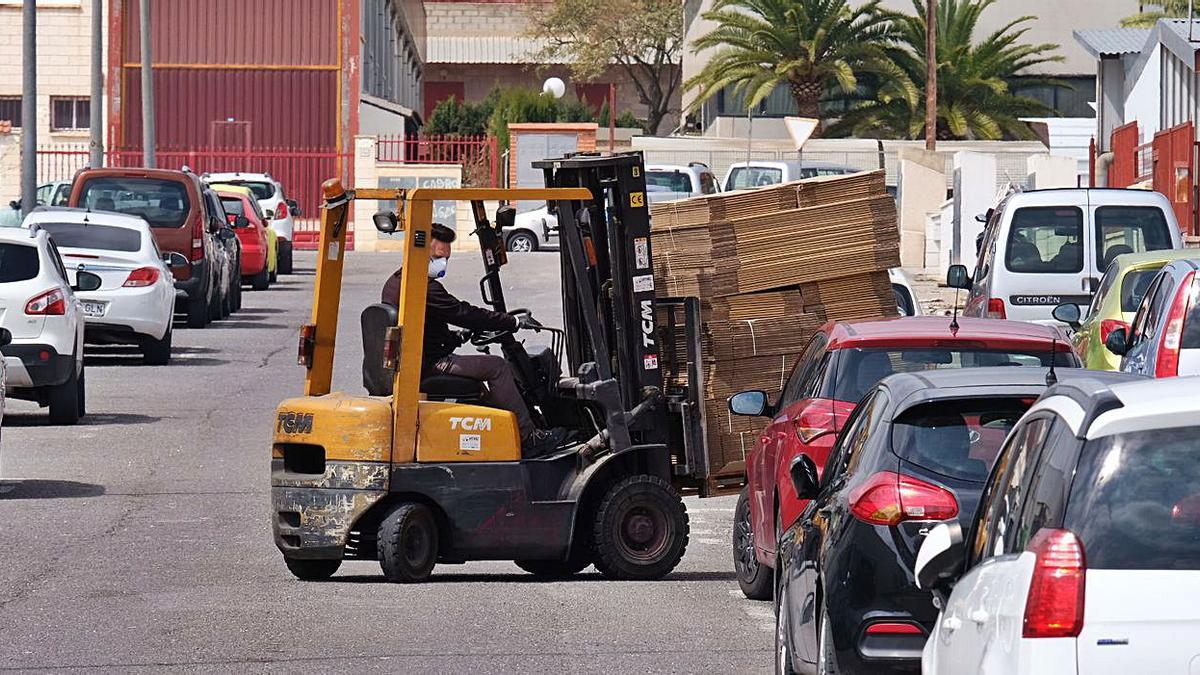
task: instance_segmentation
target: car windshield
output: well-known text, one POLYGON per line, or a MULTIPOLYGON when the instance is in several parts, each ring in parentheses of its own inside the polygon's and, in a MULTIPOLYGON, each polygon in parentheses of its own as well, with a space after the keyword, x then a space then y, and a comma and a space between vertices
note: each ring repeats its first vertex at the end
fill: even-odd
POLYGON ((726 190, 734 190, 761 187, 783 183, 783 169, 766 167, 736 167, 732 171, 727 183, 726 190))
POLYGON ((1122 281, 1121 292, 1121 312, 1136 312, 1141 303, 1150 284, 1158 272, 1158 269, 1146 269, 1128 272, 1122 281))
MULTIPOLYGON (((858 348, 840 350, 836 367, 829 369, 822 397, 857 403, 868 390, 885 377, 897 373, 917 372, 930 370, 978 367, 1017 366, 1048 367, 1051 361, 1051 350, 996 350, 981 348, 916 347, 901 349, 880 348, 876 349, 858 348)), ((1074 367, 1075 362, 1069 352, 1061 351, 1056 353, 1055 366, 1074 367)))
POLYGON ((39 272, 39 260, 37 249, 33 246, 5 243, 1 243, 0 248, 0 283, 7 283, 23 281, 35 278, 39 272))
POLYGON ((113 211, 142 217, 154 228, 177 228, 184 224, 190 209, 190 202, 185 184, 176 180, 113 176, 87 179, 82 188, 78 205, 92 210, 113 211))
POLYGON ((664 188, 668 191, 686 193, 691 193, 691 183, 688 175, 678 171, 647 171, 645 175, 646 179, 647 187, 656 186, 664 188))
POLYGON ((269 182, 257 181, 227 181, 227 184, 243 186, 251 190, 256 200, 264 200, 272 198, 275 194, 275 189, 273 184, 269 182))
POLYGON ((1173 429, 1160 429, 1120 434, 1088 441, 1081 452, 1067 507, 1064 525, 1082 539, 1088 568, 1137 570, 1200 570, 1200 425, 1173 429))
POLYGON ((1097 208, 1095 216, 1097 236, 1097 260, 1101 262, 1101 267, 1107 267, 1118 255, 1146 251, 1171 249, 1172 245, 1165 216, 1160 208, 1149 206, 1105 206, 1097 208))
POLYGON ((1076 273, 1083 269, 1084 252, 1082 240, 1083 234, 1083 213, 1078 207, 1025 207, 1014 211, 1007 245, 1006 264, 1009 271, 1019 273, 1076 273))
POLYGON ((930 471, 955 479, 984 482, 1008 433, 1034 401, 1035 397, 995 398, 941 400, 922 404, 906 410, 897 417, 892 426, 892 450, 902 459, 930 471))
POLYGON ((141 235, 137 230, 93 224, 71 223, 40 223, 39 226, 48 231, 52 236, 57 246, 61 248, 74 248, 129 252, 135 252, 141 249, 141 235))

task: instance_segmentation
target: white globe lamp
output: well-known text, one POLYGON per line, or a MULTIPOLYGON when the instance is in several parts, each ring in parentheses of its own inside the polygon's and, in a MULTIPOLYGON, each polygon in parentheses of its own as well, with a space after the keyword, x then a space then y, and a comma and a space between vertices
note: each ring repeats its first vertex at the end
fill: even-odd
POLYGON ((557 99, 562 98, 565 94, 566 90, 566 86, 563 80, 557 77, 550 77, 545 80, 542 91, 544 94, 548 94, 557 99))

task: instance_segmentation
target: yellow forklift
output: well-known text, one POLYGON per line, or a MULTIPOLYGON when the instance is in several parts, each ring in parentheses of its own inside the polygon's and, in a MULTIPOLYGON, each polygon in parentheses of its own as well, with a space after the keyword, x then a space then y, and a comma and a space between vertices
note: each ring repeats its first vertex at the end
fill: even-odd
POLYGON ((670 572, 682 558, 688 539, 688 520, 680 492, 703 492, 705 472, 699 348, 699 307, 692 299, 664 309, 672 325, 660 328, 654 291, 644 170, 640 152, 612 155, 579 155, 541 162, 546 189, 344 189, 338 180, 326 181, 311 324, 301 328, 298 361, 307 368, 304 396, 283 401, 276 412, 272 453, 272 522, 275 540, 291 572, 300 579, 319 580, 333 575, 343 560, 378 560, 388 581, 417 583, 428 578, 436 563, 510 559, 529 573, 549 578, 567 577, 592 564, 608 578, 654 580, 670 572), (498 312, 529 313, 507 307, 499 274, 507 261, 502 230, 515 219, 515 208, 505 205, 490 222, 483 202, 545 201, 558 217, 564 329, 549 328, 551 346, 529 350, 513 332, 473 333, 463 337, 482 350, 498 347, 513 368, 520 389, 540 425, 569 429, 569 437, 554 453, 524 460, 514 414, 480 404, 481 382, 445 375, 421 378, 428 250, 434 201, 470 201, 485 271, 480 283, 482 300, 498 312), (404 264, 398 308, 378 303, 361 309, 364 393, 330 392, 348 224, 356 199, 396 203, 374 217, 378 230, 404 232, 404 264), (662 359, 687 358, 688 385, 664 387, 662 359), (683 358, 663 340, 687 345, 683 358))

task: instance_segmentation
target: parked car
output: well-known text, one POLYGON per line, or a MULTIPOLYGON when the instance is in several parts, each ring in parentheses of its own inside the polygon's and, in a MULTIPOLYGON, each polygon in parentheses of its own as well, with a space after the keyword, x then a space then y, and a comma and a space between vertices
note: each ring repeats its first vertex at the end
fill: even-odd
POLYGON ((773 404, 765 391, 740 392, 729 399, 733 414, 768 417, 770 421, 748 452, 746 463, 747 482, 735 510, 733 549, 738 582, 745 595, 753 599, 771 598, 778 534, 797 519, 806 503, 795 494, 787 469, 800 454, 809 456, 820 470, 859 399, 881 379, 894 373, 989 366, 1079 366, 1079 361, 1057 329, 1015 322, 960 319, 956 329, 948 318, 930 316, 828 323, 813 336, 773 404))
POLYGON ((304 214, 296 200, 287 197, 283 185, 268 173, 223 172, 225 173, 206 173, 203 178, 210 183, 244 186, 252 190, 266 218, 278 237, 278 274, 293 274, 294 219, 304 214))
POLYGON ((218 195, 206 186, 202 194, 207 206, 208 212, 216 215, 219 220, 219 226, 215 234, 216 241, 222 250, 221 285, 220 303, 212 319, 222 319, 240 310, 243 280, 242 279, 241 264, 242 248, 240 240, 231 222, 218 195))
MULTIPOLYGON (((139 346, 148 365, 166 365, 171 357, 172 327, 176 293, 170 268, 157 248, 150 226, 140 217, 104 212, 92 212, 81 209, 40 207, 25 218, 24 227, 39 227, 51 234, 69 276, 82 269, 101 277, 101 287, 91 291, 75 293, 81 304, 85 321, 85 341, 95 344, 135 344, 139 346)), ((186 263, 178 253, 167 253, 167 258, 177 257, 174 262, 181 265, 186 263)))
POLYGON ((1089 304, 1100 285, 1100 277, 1117 256, 1130 253, 1182 248, 1180 230, 1170 203, 1162 194, 1145 190, 1080 188, 1037 190, 1012 194, 986 215, 987 223, 977 245, 979 254, 973 278, 962 265, 955 265, 955 286, 969 291, 963 311, 965 316, 999 318, 1046 323, 1058 323, 1052 316, 1053 308, 1062 303, 1089 304))
POLYGON ((890 280, 900 316, 921 316, 923 312, 912 281, 911 277, 900 268, 892 268, 888 270, 890 280))
POLYGON ((695 162, 691 162, 686 165, 664 164, 653 164, 645 166, 645 178, 647 189, 648 202, 669 201, 716 193, 720 191, 720 187, 715 176, 706 164, 695 162))
MULTIPOLYGON (((55 181, 37 186, 35 194, 36 205, 44 205, 57 206, 66 204, 70 193, 71 183, 67 181, 55 181)), ((6 208, 0 208, 0 227, 19 227, 22 223, 25 214, 23 213, 20 200, 12 200, 6 208)))
POLYGON ((231 265, 224 246, 217 237, 226 223, 223 210, 213 211, 211 200, 205 197, 206 188, 197 177, 189 172, 159 169, 131 168, 82 169, 75 178, 69 203, 73 207, 119 212, 142 217, 150 224, 160 251, 180 253, 189 263, 172 268, 176 288, 184 293, 177 305, 178 310, 186 313, 188 327, 203 328, 220 313, 223 290, 229 288, 227 271, 231 265))
MULTIPOLYGON (((924 643, 937 615, 929 591, 917 588, 912 570, 923 533, 938 522, 969 522, 973 517, 993 462, 1011 429, 1048 386, 1049 368, 985 368, 976 370, 899 374, 883 379, 860 403, 821 473, 811 457, 801 454, 791 464, 789 474, 798 495, 811 501, 801 516, 781 537, 779 587, 776 594, 778 623, 776 650, 781 672, 858 673, 917 671, 924 643)), ((1083 370, 1061 369, 1063 380, 1091 376, 1083 370)), ((1111 379, 1129 379, 1109 373, 1111 379)))
POLYGON ((747 162, 734 162, 727 171, 721 184, 724 191, 759 188, 813 177, 857 173, 860 169, 831 163, 800 160, 754 160, 747 162))
POLYGON ((1200 661, 1200 508, 1200 379, 1192 377, 1165 381, 1116 383, 1067 380, 1048 391, 1021 421, 1004 446, 986 486, 977 517, 960 528, 940 524, 932 529, 917 555, 916 572, 922 587, 935 589, 943 608, 925 645, 921 664, 928 675, 971 673, 1191 673, 1200 661))
POLYGON ((271 258, 276 252, 272 246, 268 231, 267 221, 263 215, 257 202, 246 187, 218 185, 211 185, 220 198, 229 223, 233 226, 242 245, 241 272, 242 280, 249 280, 254 290, 267 290, 270 284, 271 258))
POLYGON ((543 207, 516 214, 513 225, 501 227, 507 250, 513 252, 530 252, 546 249, 557 250, 559 246, 558 223, 556 215, 549 212, 548 207, 543 207))
POLYGON ((0 230, 0 322, 11 334, 12 342, 4 347, 7 397, 35 401, 43 407, 48 407, 50 420, 54 424, 74 425, 85 412, 86 405, 84 361, 84 317, 80 301, 75 297, 75 291, 91 292, 100 287, 102 278, 88 271, 77 271, 75 288, 68 280, 68 274, 51 238, 45 230, 35 226, 30 229, 10 228, 0 230))
POLYGON ((1200 258, 1188 258, 1171 262, 1162 268, 1150 283, 1129 329, 1117 328, 1110 332, 1105 343, 1108 351, 1121 356, 1121 371, 1157 377, 1169 377, 1200 374, 1200 274, 1200 258))
POLYGON ((1083 317, 1079 305, 1072 303, 1062 303, 1054 309, 1053 315, 1055 319, 1068 325, 1073 331, 1072 342, 1087 369, 1119 371, 1121 358, 1104 347, 1109 335, 1116 328, 1128 329, 1151 283, 1161 268, 1170 261, 1196 256, 1195 250, 1163 250, 1119 255, 1109 265, 1098 290, 1083 317))

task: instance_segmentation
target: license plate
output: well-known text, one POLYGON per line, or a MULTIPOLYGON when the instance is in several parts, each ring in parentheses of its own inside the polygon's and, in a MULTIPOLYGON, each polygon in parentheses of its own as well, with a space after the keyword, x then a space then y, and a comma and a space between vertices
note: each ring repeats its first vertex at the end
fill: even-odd
POLYGON ((100 317, 104 316, 106 309, 106 303, 84 301, 82 304, 85 316, 92 317, 100 317))

